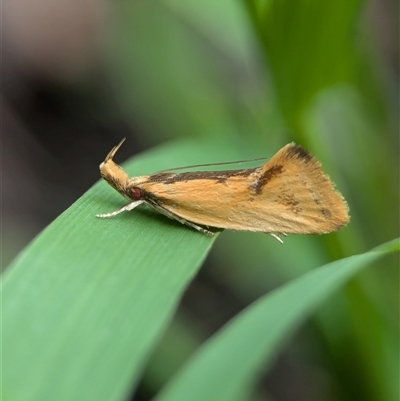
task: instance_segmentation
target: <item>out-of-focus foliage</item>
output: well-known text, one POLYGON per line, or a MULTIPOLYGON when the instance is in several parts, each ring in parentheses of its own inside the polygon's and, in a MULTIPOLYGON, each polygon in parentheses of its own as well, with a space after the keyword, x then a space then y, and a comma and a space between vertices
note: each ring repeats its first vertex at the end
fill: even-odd
MULTIPOLYGON (((396 76, 387 63, 397 55, 383 53, 384 38, 375 26, 390 25, 390 18, 376 22, 382 14, 376 12, 377 4, 358 0, 319 1, 309 0, 182 1, 174 0, 144 1, 114 3, 110 22, 104 35, 107 71, 111 91, 127 121, 141 128, 143 135, 140 141, 148 146, 173 138, 193 138, 203 140, 209 145, 201 156, 197 151, 175 157, 173 152, 160 152, 160 161, 143 173, 184 164, 218 162, 272 155, 279 147, 291 141, 301 144, 315 154, 349 203, 352 222, 340 232, 320 237, 293 236, 286 239, 283 246, 265 235, 224 232, 212 248, 209 261, 184 298, 183 305, 148 365, 139 388, 140 396, 156 393, 206 337, 240 309, 267 292, 325 263, 364 252, 399 235, 398 98, 396 76)), ((294 399, 395 401, 398 396, 399 360, 398 302, 399 262, 397 254, 361 273, 344 289, 321 308, 312 323, 304 327, 259 386, 249 385, 249 393, 260 399, 294 399)))

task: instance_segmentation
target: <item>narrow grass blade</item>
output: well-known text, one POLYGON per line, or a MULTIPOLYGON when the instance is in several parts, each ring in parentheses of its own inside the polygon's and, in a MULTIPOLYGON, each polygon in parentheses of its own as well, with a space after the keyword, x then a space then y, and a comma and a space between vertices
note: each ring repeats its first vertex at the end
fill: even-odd
POLYGON ((268 366, 279 351, 290 334, 321 305, 326 298, 343 285, 361 269, 378 260, 390 252, 400 250, 399 240, 395 240, 365 253, 333 262, 308 273, 277 290, 261 298, 236 317, 204 345, 156 397, 154 401, 229 401, 236 400, 237 394, 241 394, 256 377, 260 370, 268 366))

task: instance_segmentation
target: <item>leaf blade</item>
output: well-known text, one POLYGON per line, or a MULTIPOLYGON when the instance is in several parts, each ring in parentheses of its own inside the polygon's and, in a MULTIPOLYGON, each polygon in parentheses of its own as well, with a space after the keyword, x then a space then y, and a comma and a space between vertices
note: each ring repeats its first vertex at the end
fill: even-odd
MULTIPOLYGON (((41 233, 22 253, 4 274, 2 289, 3 394, 6 399, 53 400, 56 393, 59 400, 82 399, 110 400, 123 398, 141 373, 144 362, 169 320, 184 290, 197 271, 214 240, 146 209, 137 210, 111 219, 96 219, 95 214, 121 199, 102 181, 97 184, 41 233)), ((202 152, 198 144, 182 142, 158 149, 127 164, 128 170, 149 164, 156 168, 161 155, 163 160, 178 154, 193 155, 202 152)))
POLYGON ((162 390, 153 401, 210 400, 226 401, 235 399, 235 394, 240 393, 256 376, 262 366, 268 366, 290 333, 329 295, 364 267, 388 253, 400 250, 399 240, 394 240, 363 254, 350 257, 330 263, 306 274, 258 300, 230 322, 205 344, 200 349, 194 356, 162 390))

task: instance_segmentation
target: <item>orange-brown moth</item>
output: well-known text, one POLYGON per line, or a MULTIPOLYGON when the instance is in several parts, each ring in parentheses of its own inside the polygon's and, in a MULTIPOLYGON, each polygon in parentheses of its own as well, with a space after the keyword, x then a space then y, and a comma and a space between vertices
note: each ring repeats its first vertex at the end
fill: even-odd
POLYGON ((163 172, 130 178, 112 159, 125 139, 112 149, 100 165, 101 176, 115 189, 131 202, 115 212, 96 215, 100 217, 111 217, 125 211, 129 211, 142 204, 146 204, 163 214, 208 235, 215 234, 208 227, 268 233, 281 242, 277 234, 320 234, 335 231, 346 225, 349 220, 347 204, 340 193, 336 191, 328 176, 321 169, 320 163, 303 148, 292 143, 283 147, 267 162, 259 167, 239 170, 188 172, 181 173, 163 172))

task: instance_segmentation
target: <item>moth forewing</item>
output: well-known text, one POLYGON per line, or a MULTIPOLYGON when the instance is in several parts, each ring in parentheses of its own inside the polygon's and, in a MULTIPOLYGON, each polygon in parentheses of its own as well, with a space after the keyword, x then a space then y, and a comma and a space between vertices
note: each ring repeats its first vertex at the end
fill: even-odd
POLYGON ((283 148, 269 161, 262 166, 260 173, 253 185, 253 189, 259 196, 259 200, 264 204, 268 204, 268 212, 274 220, 275 224, 287 226, 285 233, 293 233, 319 234, 337 230, 347 224, 349 220, 347 204, 340 193, 336 191, 329 177, 323 173, 320 163, 306 151, 302 148, 290 143, 283 148))
POLYGON ((163 180, 160 175, 149 176, 149 180, 141 186, 148 194, 157 194, 157 202, 170 212, 186 220, 208 226, 238 230, 257 231, 269 233, 275 232, 312 234, 330 232, 348 223, 347 206, 339 193, 335 191, 329 179, 322 171, 318 162, 301 148, 294 145, 288 145, 282 149, 267 163, 256 169, 174 174, 165 175, 163 180))
POLYGON ((259 168, 236 170, 176 173, 162 172, 151 175, 130 178, 111 160, 121 143, 109 153, 100 167, 102 177, 121 194, 133 202, 116 212, 103 215, 99 217, 109 217, 124 211, 130 210, 142 203, 146 203, 162 213, 207 234, 212 234, 202 226, 271 233, 289 233, 304 234, 325 233, 334 231, 345 225, 349 221, 347 205, 339 192, 335 191, 330 179, 322 172, 320 164, 304 149, 293 144, 286 145, 270 160, 259 168))

